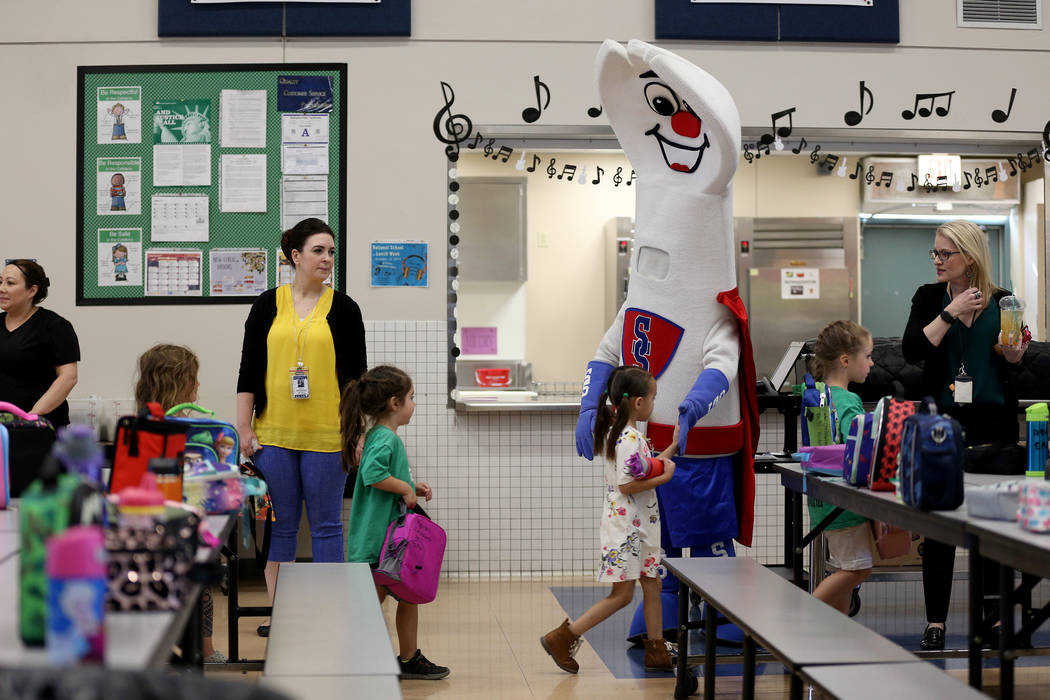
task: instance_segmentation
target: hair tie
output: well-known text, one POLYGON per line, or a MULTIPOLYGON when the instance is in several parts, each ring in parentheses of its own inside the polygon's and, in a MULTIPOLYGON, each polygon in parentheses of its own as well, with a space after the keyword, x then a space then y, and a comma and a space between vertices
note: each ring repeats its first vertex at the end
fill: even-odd
POLYGON ((623 395, 624 398, 629 397, 629 393, 628 392, 624 392, 623 395))

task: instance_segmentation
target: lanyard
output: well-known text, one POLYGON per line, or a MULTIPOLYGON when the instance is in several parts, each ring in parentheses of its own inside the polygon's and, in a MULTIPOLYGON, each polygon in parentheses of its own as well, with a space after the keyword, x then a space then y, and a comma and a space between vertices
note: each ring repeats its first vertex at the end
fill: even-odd
MULTIPOLYGON (((296 323, 295 337, 297 360, 297 367, 303 367, 303 355, 311 323, 320 302, 320 297, 307 318, 305 327, 301 330, 298 327, 298 323, 296 323)), ((297 315, 294 308, 294 296, 292 305, 293 315, 293 322, 297 315)), ((300 324, 304 319, 299 319, 300 324)))

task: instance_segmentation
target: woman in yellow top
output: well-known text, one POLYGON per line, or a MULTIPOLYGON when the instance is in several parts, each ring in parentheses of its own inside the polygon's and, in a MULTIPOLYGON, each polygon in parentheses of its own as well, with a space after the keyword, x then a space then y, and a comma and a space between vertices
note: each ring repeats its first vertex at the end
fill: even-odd
MULTIPOLYGON (((282 235, 281 249, 296 269, 293 283, 266 291, 257 297, 246 320, 237 390, 237 426, 242 451, 253 458, 268 482, 275 518, 265 575, 271 602, 280 562, 294 561, 302 502, 305 498, 312 539, 312 555, 315 562, 344 561, 341 515, 346 474, 341 463, 339 404, 342 387, 366 370, 365 334, 360 309, 350 297, 324 285, 334 266, 335 240, 332 230, 317 218, 305 219, 282 235)), ((268 623, 258 627, 261 636, 269 636, 268 623)))

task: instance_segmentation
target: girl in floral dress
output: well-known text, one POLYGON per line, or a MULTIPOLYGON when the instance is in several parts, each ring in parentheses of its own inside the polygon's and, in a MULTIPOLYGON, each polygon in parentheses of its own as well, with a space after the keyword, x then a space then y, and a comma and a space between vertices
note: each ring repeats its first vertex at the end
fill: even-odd
POLYGON ((621 366, 610 375, 595 421, 595 451, 605 454, 605 501, 600 528, 602 551, 598 582, 612 582, 611 593, 573 622, 567 619, 557 628, 541 638, 541 644, 563 670, 576 674, 579 668, 574 656, 581 642, 581 635, 632 602, 636 580, 640 581, 644 595, 643 608, 647 631, 645 664, 646 670, 672 670, 672 663, 662 632, 661 583, 657 569, 660 561, 660 519, 655 488, 670 481, 674 471, 673 455, 678 445, 677 429, 669 447, 653 459, 652 450, 636 422, 648 420, 653 410, 657 388, 654 378, 642 368, 621 366))

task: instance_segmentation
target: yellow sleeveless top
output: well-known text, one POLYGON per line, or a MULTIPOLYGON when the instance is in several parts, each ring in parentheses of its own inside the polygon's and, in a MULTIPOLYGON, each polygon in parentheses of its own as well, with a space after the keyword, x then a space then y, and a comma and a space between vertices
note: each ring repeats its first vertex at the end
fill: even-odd
POLYGON ((295 311, 290 284, 277 289, 276 299, 277 311, 267 337, 267 364, 265 377, 267 402, 263 413, 255 418, 254 429, 261 444, 299 450, 322 452, 337 452, 341 450, 339 423, 339 391, 332 334, 326 317, 331 309, 334 293, 331 288, 325 288, 313 310, 306 318, 300 319, 295 311), (310 397, 305 399, 291 399, 291 371, 301 359, 307 371, 310 397))

